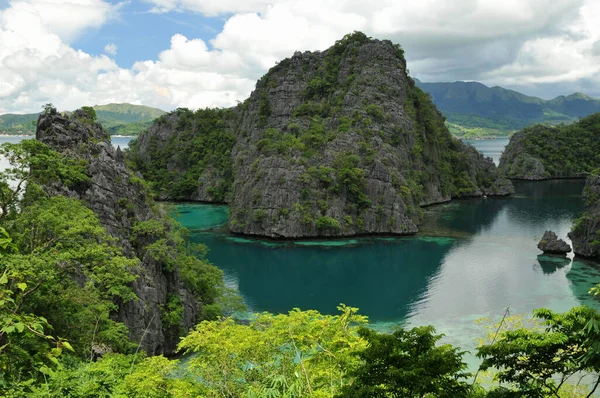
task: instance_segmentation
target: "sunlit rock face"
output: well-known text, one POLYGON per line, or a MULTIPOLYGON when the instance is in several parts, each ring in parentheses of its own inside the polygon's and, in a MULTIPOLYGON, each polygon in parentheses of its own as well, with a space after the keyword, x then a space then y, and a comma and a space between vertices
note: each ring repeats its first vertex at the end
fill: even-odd
MULTIPOLYGON (((514 192, 511 182, 501 178, 491 159, 486 159, 471 146, 453 138, 445 126, 442 115, 408 75, 402 49, 391 42, 371 39, 360 33, 347 36, 323 52, 297 52, 290 58, 282 60, 257 82, 256 88, 245 102, 230 110, 221 126, 223 133, 233 132, 235 139, 231 146, 231 178, 225 199, 230 205, 229 229, 235 233, 279 238, 334 237, 367 234, 415 234, 421 219, 421 206, 448 201, 453 198, 489 195, 506 195, 514 192)), ((166 157, 163 168, 185 173, 201 164, 202 172, 194 175, 198 188, 182 199, 211 199, 206 187, 218 188, 222 172, 210 158, 203 158, 196 164, 185 164, 185 156, 168 148, 183 147, 181 128, 192 116, 180 111, 169 116, 140 137, 131 154, 144 169, 166 157)), ((187 140, 211 133, 198 128, 187 140)), ((190 152, 203 149, 190 147, 190 152)))

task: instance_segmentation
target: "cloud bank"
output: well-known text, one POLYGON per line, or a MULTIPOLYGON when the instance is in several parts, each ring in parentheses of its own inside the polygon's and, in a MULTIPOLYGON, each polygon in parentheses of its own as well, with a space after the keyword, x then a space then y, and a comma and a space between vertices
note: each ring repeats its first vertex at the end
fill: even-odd
POLYGON ((419 2, 399 0, 280 0, 146 0, 148 11, 156 13, 195 13, 226 20, 222 30, 209 42, 177 34, 172 37, 169 46, 150 60, 140 60, 130 68, 121 68, 113 59, 118 43, 107 43, 103 55, 90 55, 69 45, 80 35, 118 19, 122 4, 115 5, 102 0, 12 0, 6 9, 0 11, 0 113, 37 111, 43 103, 51 102, 63 109, 109 102, 129 102, 171 109, 182 106, 192 108, 235 105, 236 101, 244 100, 253 88, 256 80, 278 61, 293 54, 297 50, 324 50, 347 33, 358 30, 377 38, 389 39, 404 46, 411 74, 425 81, 477 80, 489 85, 502 85, 545 97, 581 91, 593 96, 600 96, 600 5, 595 0, 456 0, 452 1, 424 0, 419 2))

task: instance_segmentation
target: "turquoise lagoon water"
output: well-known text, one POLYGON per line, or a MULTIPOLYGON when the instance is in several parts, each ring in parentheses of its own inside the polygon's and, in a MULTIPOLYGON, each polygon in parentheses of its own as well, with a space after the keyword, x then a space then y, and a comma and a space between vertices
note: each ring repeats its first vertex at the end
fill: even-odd
MULTIPOLYGON (((283 313, 295 307, 333 314, 339 302, 359 308, 361 313, 368 316, 373 327, 388 332, 398 326, 431 324, 447 335, 446 340, 467 349, 474 349, 476 337, 484 335, 485 330, 474 321, 483 317, 500 318, 508 306, 512 314, 530 314, 533 309, 544 306, 560 312, 584 303, 600 309, 600 301, 588 295, 588 289, 600 281, 600 266, 591 263, 572 260, 572 256, 561 258, 542 256, 536 245, 545 230, 551 229, 564 239, 573 221, 583 209, 581 195, 583 181, 516 182, 517 194, 510 198, 468 199, 425 208, 425 220, 417 237, 371 237, 323 241, 277 242, 232 236, 226 230, 227 206, 187 204, 177 205, 179 221, 192 230, 191 241, 207 244, 210 249, 208 258, 224 271, 227 283, 239 289, 251 311, 283 313)), ((469 362, 475 363, 475 358, 469 357, 469 362)))

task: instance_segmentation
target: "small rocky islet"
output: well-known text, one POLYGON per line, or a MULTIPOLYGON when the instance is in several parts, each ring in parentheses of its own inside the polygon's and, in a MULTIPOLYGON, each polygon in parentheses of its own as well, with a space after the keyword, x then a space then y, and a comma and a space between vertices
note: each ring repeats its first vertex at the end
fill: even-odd
POLYGON ((559 239, 555 232, 551 231, 545 231, 545 232, 537 247, 545 253, 543 254, 561 254, 563 255, 571 252, 573 250, 568 243, 561 239, 559 239))

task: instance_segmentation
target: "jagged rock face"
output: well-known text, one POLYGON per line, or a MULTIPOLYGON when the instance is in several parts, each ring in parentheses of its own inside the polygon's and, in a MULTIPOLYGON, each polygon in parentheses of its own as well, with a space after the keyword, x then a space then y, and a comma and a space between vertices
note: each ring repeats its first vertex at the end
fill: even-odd
POLYGON ((420 206, 447 201, 453 197, 511 193, 512 185, 509 181, 499 182, 495 165, 470 146, 453 139, 443 124, 441 115, 407 75, 405 62, 401 52, 390 42, 359 38, 344 39, 326 52, 299 53, 281 62, 257 83, 256 89, 244 104, 237 142, 232 152, 236 167, 229 225, 232 232, 280 238, 331 236, 346 236, 358 234, 410 234, 418 231, 420 206))
POLYGON ((70 189, 58 182, 46 187, 50 195, 63 195, 80 199, 94 211, 109 234, 118 239, 126 256, 140 258, 139 276, 133 284, 133 290, 139 299, 120 305, 120 310, 115 316, 117 320, 123 322, 129 329, 131 340, 135 342, 141 342, 141 347, 149 354, 173 353, 177 343, 177 333, 163 326, 161 318, 161 307, 165 306, 169 295, 178 296, 184 307, 183 325, 187 329, 191 328, 196 320, 201 305, 185 288, 177 273, 165 271, 163 264, 154 260, 142 249, 133 244, 131 228, 136 222, 154 219, 160 211, 149 198, 146 191, 138 180, 125 166, 122 152, 111 145, 108 133, 85 112, 80 110, 69 116, 62 116, 53 111, 39 117, 36 138, 55 150, 75 159, 85 160, 87 164, 87 173, 91 178, 91 182, 70 189))
POLYGON ((600 177, 596 176, 589 176, 586 182, 586 186, 584 190, 584 197, 586 201, 587 208, 582 217, 575 221, 575 225, 569 235, 569 237, 572 241, 575 254, 581 256, 591 258, 600 261, 600 177))
MULTIPOLYGON (((422 206, 447 201, 457 197, 511 194, 514 190, 511 183, 500 176, 491 159, 486 159, 471 146, 454 139, 445 127, 443 118, 429 99, 408 76, 402 50, 388 41, 371 40, 358 32, 346 37, 324 52, 298 52, 271 69, 257 84, 249 99, 230 111, 236 120, 228 125, 236 139, 231 141, 232 185, 226 200, 230 205, 230 230, 236 233, 281 238, 329 236, 349 236, 359 234, 411 234, 417 232, 422 206)), ((140 137, 131 154, 146 177, 155 173, 146 166, 166 155, 170 156, 168 151, 150 150, 150 141, 168 143, 181 133, 173 126, 170 132, 157 126, 140 137)), ((201 189, 207 179, 212 187, 218 184, 218 167, 205 167, 212 172, 199 177, 198 190, 184 199, 212 200, 201 189)), ((177 112, 170 117, 183 117, 177 112)), ((179 123, 175 118, 171 126, 179 123)))
POLYGON ((541 250, 546 254, 564 254, 568 253, 572 251, 570 245, 563 240, 558 238, 558 236, 552 231, 545 231, 544 235, 536 247, 541 250))
POLYGON ((523 137, 530 133, 526 131, 520 131, 512 136, 509 142, 501 156, 499 165, 499 169, 509 178, 527 180, 544 180, 552 177, 546 170, 541 160, 538 158, 529 154, 523 142, 523 137))

